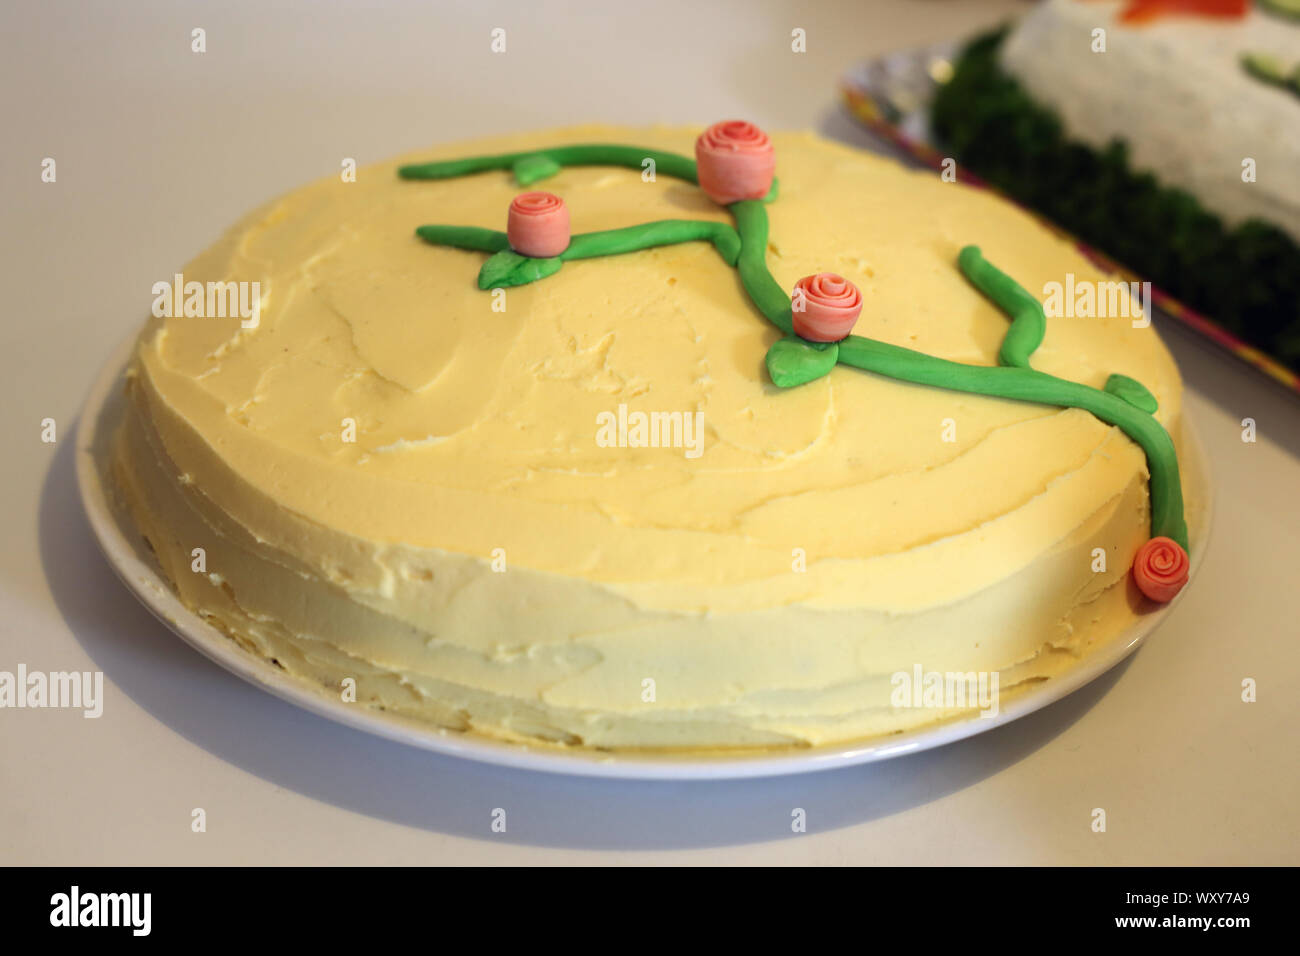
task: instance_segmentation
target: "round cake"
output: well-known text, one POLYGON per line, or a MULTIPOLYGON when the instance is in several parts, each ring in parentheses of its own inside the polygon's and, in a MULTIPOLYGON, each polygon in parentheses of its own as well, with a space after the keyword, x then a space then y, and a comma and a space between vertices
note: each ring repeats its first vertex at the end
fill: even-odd
POLYGON ((129 406, 111 462, 117 491, 185 604, 248 650, 332 694, 457 730, 572 747, 682 749, 810 747, 885 734, 970 711, 970 702, 904 700, 900 688, 931 673, 992 678, 1002 692, 1058 673, 1154 607, 1132 566, 1149 540, 1182 522, 1169 503, 1168 460, 1179 437, 1181 385, 1177 368, 1150 325, 1125 315, 1010 321, 983 266, 1037 298, 1051 283, 1104 283, 1109 278, 1025 213, 992 195, 804 134, 772 135, 776 180, 764 198, 717 201, 706 191, 700 130, 589 126, 448 146, 314 183, 252 212, 178 275, 172 305, 145 325, 128 377, 129 406), (800 279, 830 275, 861 295, 854 335, 838 342, 799 337, 800 279), (558 210, 518 195, 544 187, 568 216, 562 254, 525 256, 515 232, 558 210), (254 287, 256 309, 198 315, 228 283, 254 287), (1029 329, 1032 365, 1015 357, 1009 328, 1029 329))

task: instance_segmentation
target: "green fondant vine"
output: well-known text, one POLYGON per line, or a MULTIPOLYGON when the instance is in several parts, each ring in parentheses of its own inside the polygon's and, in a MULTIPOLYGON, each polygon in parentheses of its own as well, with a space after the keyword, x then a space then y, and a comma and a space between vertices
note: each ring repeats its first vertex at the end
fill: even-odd
POLYGON ((1247 52, 1240 55, 1241 66, 1249 75, 1268 84, 1300 96, 1300 65, 1288 67, 1275 57, 1265 53, 1247 52))
MULTIPOLYGON (((754 307, 784 335, 767 352, 766 364, 773 383, 780 387, 794 387, 827 375, 837 364, 916 384, 1033 403, 1081 409, 1122 430, 1145 452, 1150 476, 1151 534, 1170 538, 1186 550, 1188 542, 1178 461, 1171 437, 1154 416, 1156 401, 1147 388, 1129 377, 1113 374, 1101 390, 1033 369, 1029 359, 1045 338, 1046 321, 1042 307, 1026 289, 984 259, 976 245, 961 249, 957 264, 970 283, 1011 319, 1000 350, 998 366, 978 366, 950 361, 855 334, 831 343, 810 342, 793 334, 792 300, 766 266, 769 223, 765 204, 776 199, 776 182, 763 200, 742 200, 728 205, 736 226, 704 221, 666 220, 621 229, 573 235, 568 248, 554 258, 529 258, 511 250, 505 233, 476 227, 425 225, 415 231, 426 242, 492 253, 480 272, 478 285, 485 289, 532 282, 557 272, 564 261, 623 253, 687 241, 711 241, 726 264, 734 266, 754 307)), ((645 170, 652 159, 656 172, 697 184, 697 163, 681 155, 629 146, 597 144, 570 146, 403 166, 398 175, 413 180, 443 179, 495 170, 511 170, 520 185, 529 185, 558 172, 564 166, 606 165, 645 170)))
POLYGON ((418 227, 415 234, 429 243, 494 253, 481 269, 477 283, 481 289, 516 286, 531 282, 557 272, 564 261, 619 254, 692 241, 711 241, 727 265, 735 266, 741 251, 741 239, 734 228, 724 223, 701 220, 662 220, 624 228, 573 235, 567 248, 556 257, 534 258, 521 255, 510 250, 506 233, 477 227, 426 225, 418 227))

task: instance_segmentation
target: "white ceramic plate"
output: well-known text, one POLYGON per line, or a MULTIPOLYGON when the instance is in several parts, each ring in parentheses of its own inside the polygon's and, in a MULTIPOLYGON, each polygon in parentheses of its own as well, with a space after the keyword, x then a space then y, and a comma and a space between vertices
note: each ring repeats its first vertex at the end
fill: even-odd
MULTIPOLYGON (((458 732, 446 731, 400 716, 342 701, 339 696, 296 678, 245 650, 185 607, 163 579, 144 542, 107 493, 105 479, 106 449, 124 408, 123 374, 134 343, 134 335, 107 363, 89 395, 78 426, 76 466, 80 493, 92 528, 113 569, 145 606, 187 643, 232 673, 309 711, 366 732, 439 753, 511 767, 576 775, 639 779, 717 779, 772 776, 817 771, 876 761, 947 744, 993 729, 1057 701, 1109 670, 1133 652, 1177 604, 1177 600, 1142 617, 1132 628, 1090 653, 1073 670, 1002 697, 996 717, 973 716, 868 741, 775 754, 725 756, 617 755, 525 747, 458 732)), ((1210 521, 1208 475, 1202 447, 1189 425, 1185 425, 1184 481, 1199 509, 1189 515, 1192 531, 1191 575, 1195 577, 1205 550, 1210 521)))

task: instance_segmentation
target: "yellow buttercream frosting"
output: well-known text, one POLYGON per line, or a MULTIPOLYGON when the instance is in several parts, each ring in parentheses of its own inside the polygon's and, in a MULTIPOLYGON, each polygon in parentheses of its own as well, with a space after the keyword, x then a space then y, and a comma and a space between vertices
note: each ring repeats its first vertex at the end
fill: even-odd
MULTIPOLYGON (((566 264, 554 277, 494 294, 475 285, 484 254, 424 244, 413 233, 424 222, 501 228, 517 186, 507 171, 426 183, 399 180, 399 163, 583 142, 628 143, 689 154, 698 130, 588 127, 442 147, 306 186, 252 213, 182 271, 185 281, 260 283, 260 320, 190 316, 150 320, 141 336, 129 379, 130 407, 112 462, 119 491, 184 602, 250 650, 334 693, 351 676, 361 703, 496 737, 604 748, 802 747, 871 736, 951 716, 950 709, 898 706, 897 673, 998 672, 1002 690, 1055 673, 1141 613, 1126 570, 1149 531, 1146 460, 1132 440, 1086 413, 915 386, 840 366, 818 381, 784 392, 770 384, 762 360, 779 333, 750 304, 734 271, 703 241, 566 264), (627 447, 600 440, 601 422, 642 412, 701 422, 699 447, 627 447)), ((836 271, 857 284, 865 302, 857 333, 956 361, 993 366, 1008 322, 957 271, 957 251, 969 242, 1034 293, 1048 282, 1106 280, 1069 245, 999 198, 804 134, 774 135, 781 198, 770 206, 769 268, 784 288, 810 273, 836 271)), ((1118 318, 1051 318, 1034 367, 1098 388, 1116 371, 1143 382, 1160 402, 1159 419, 1177 439, 1182 389, 1177 369, 1153 330, 1118 318)), ((576 233, 671 218, 731 220, 693 185, 619 168, 566 168, 543 185, 566 200, 576 233)))

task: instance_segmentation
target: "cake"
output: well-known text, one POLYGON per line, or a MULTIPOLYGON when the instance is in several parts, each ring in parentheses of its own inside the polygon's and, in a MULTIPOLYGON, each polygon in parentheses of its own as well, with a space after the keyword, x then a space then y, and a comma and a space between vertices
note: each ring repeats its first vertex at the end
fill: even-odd
POLYGON ((1126 317, 1046 319, 1032 291, 1057 280, 1106 281, 1077 251, 1006 201, 803 133, 767 135, 746 123, 708 129, 579 127, 441 147, 308 185, 246 216, 158 293, 127 374, 128 403, 111 459, 115 490, 185 605, 251 653, 334 696, 445 728, 535 745, 616 750, 776 749, 839 744, 973 713, 970 702, 902 700, 911 677, 960 674, 1008 692, 1063 672, 1173 596, 1186 580, 1187 534, 1177 456, 1182 417, 1180 373, 1151 326, 1126 317), (254 308, 210 308, 250 285, 254 308))
POLYGON ((1237 335, 1300 370, 1300 124, 1300 6, 1286 0, 1046 0, 1007 30, 977 39, 958 59, 953 80, 939 90, 933 109, 936 135, 959 161, 1003 191, 1032 207, 1237 335))

